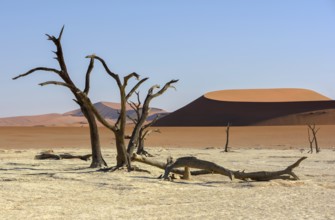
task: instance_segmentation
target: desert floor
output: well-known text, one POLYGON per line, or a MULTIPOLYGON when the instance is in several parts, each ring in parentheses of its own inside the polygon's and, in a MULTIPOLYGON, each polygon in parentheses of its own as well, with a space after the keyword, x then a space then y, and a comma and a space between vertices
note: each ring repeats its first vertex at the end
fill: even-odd
MULTIPOLYGON (((88 168, 89 162, 78 160, 34 160, 34 156, 43 150, 53 149, 57 153, 88 154, 89 150, 85 128, 1 128, 0 145, 0 219, 205 219, 334 219, 335 213, 335 158, 334 139, 331 135, 334 126, 321 126, 319 140, 322 151, 318 154, 307 154, 308 143, 306 127, 236 128, 231 128, 231 140, 232 152, 223 153, 222 149, 225 139, 224 128, 162 128, 162 133, 152 135, 148 141, 150 151, 156 160, 165 161, 167 157, 195 156, 201 159, 209 160, 231 169, 249 172, 264 170, 270 171, 284 169, 302 156, 309 156, 294 171, 301 179, 297 181, 277 180, 266 182, 245 182, 237 180, 230 181, 227 177, 214 174, 193 177, 190 181, 178 179, 172 182, 156 179, 164 171, 144 164, 135 163, 151 173, 118 171, 111 173, 98 172, 88 168)), ((102 130, 103 151, 106 161, 112 166, 115 160, 115 151, 108 131, 102 130)))
MULTIPOLYGON (((0 127, 0 149, 5 149, 42 148, 44 149, 64 147, 70 147, 89 148, 90 144, 89 131, 87 127, 0 127)), ((307 130, 307 126, 255 126, 251 127, 231 127, 229 143, 232 148, 258 148, 289 149, 294 148, 303 149, 307 149, 309 145, 307 130)), ((221 147, 225 145, 226 135, 224 127, 155 127, 160 129, 161 133, 152 133, 146 142, 146 145, 152 147, 187 147, 194 148, 221 147)), ((319 145, 323 148, 330 148, 335 149, 335 125, 315 126, 320 129, 317 134, 319 145)), ((99 128, 101 141, 103 149, 113 148, 114 141, 112 132, 104 128, 99 128)), ((127 128, 127 134, 131 134, 131 128, 127 128)))

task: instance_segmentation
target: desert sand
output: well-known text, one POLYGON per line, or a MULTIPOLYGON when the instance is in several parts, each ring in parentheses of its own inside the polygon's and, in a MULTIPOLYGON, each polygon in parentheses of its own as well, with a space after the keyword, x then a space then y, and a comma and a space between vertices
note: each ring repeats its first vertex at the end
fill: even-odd
MULTIPOLYGON (((89 148, 90 144, 89 131, 87 127, 0 127, 0 149, 9 149, 40 148, 44 149, 64 147, 65 148, 70 147, 89 148)), ((309 146, 307 132, 307 126, 248 126, 244 127, 230 127, 230 146, 233 148, 260 148, 289 149, 293 148, 298 149, 305 149, 309 146)), ((223 147, 226 139, 225 127, 154 127, 160 129, 161 133, 152 133, 146 141, 146 146, 155 147, 185 147, 194 148, 217 147, 223 147)), ((318 136, 318 142, 322 148, 335 148, 335 139, 334 137, 335 125, 316 125, 319 129, 318 136)), ((112 132, 107 129, 100 127, 100 136, 103 149, 113 148, 114 141, 112 132)), ((131 134, 132 127, 127 127, 126 133, 131 134)))
MULTIPOLYGON (((188 128, 160 128, 163 133, 151 135, 147 141, 148 151, 154 155, 156 160, 165 161, 167 157, 195 156, 199 158, 212 161, 230 169, 252 171, 266 170, 270 171, 283 169, 302 156, 309 156, 294 171, 301 179, 297 181, 273 180, 268 182, 230 181, 227 177, 215 174, 192 177, 190 181, 178 179, 173 182, 164 181, 156 178, 164 171, 144 164, 134 163, 151 173, 118 171, 111 173, 98 172, 88 168, 89 162, 78 160, 34 160, 34 156, 44 150, 52 150, 56 153, 69 153, 81 155, 90 153, 87 128, 25 127, 0 127, 0 192, 1 219, 207 219, 333 219, 335 215, 335 169, 335 146, 333 134, 335 126, 320 126, 318 139, 322 151, 318 154, 308 154, 307 126, 276 126, 258 127, 232 127, 230 143, 232 152, 222 153, 225 137, 225 128, 188 128)), ((111 133, 101 127, 103 154, 110 166, 115 163, 115 148, 111 133)))
MULTIPOLYGON (((1 195, 0 202, 2 219, 333 219, 335 215, 335 172, 334 168, 335 158, 335 151, 327 149, 318 154, 308 155, 295 149, 290 150, 258 149, 236 149, 229 153, 222 153, 222 149, 188 148, 165 148, 158 147, 147 149, 159 160, 163 161, 169 155, 175 157, 191 155, 203 159, 210 160, 232 169, 249 171, 264 170, 277 170, 286 167, 303 155, 309 157, 294 171, 301 179, 297 181, 279 180, 273 180, 269 182, 245 182, 237 180, 230 181, 227 177, 213 174, 193 177, 190 181, 178 179, 172 182, 156 179, 163 171, 157 168, 141 164, 135 164, 151 173, 117 171, 113 173, 97 172, 88 168, 89 162, 77 160, 33 160, 34 156, 41 151, 36 149, 6 150, 0 150, 1 169, 0 184, 1 195)), ((85 154, 90 151, 80 148, 56 149, 56 152, 67 152, 75 154, 85 154)), ((115 151, 110 149, 104 152, 107 161, 113 161, 115 157, 115 151)))

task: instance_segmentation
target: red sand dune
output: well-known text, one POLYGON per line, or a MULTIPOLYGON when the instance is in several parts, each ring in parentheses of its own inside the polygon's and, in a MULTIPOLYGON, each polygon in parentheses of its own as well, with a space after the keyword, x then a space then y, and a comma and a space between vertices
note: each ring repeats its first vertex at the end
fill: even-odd
POLYGON ((299 89, 256 89, 252 90, 225 90, 212 92, 208 93, 192 102, 184 107, 158 120, 155 126, 225 126, 230 123, 234 126, 263 125, 303 125, 312 123, 319 124, 335 124, 335 101, 330 99, 311 90, 299 89))
MULTIPOLYGON (((78 109, 62 114, 50 114, 31 116, 20 116, 14 117, 0 118, 0 126, 87 126, 87 120, 83 115, 80 109, 78 109)), ((104 102, 99 102, 94 104, 97 109, 104 118, 111 122, 116 120, 118 117, 118 113, 120 109, 120 103, 104 102)), ((166 114, 166 111, 156 108, 151 108, 148 120, 151 120, 156 117, 157 114, 166 114)), ((131 117, 136 117, 135 111, 129 106, 127 106, 127 114, 131 117)), ((130 120, 127 122, 132 123, 130 120)))

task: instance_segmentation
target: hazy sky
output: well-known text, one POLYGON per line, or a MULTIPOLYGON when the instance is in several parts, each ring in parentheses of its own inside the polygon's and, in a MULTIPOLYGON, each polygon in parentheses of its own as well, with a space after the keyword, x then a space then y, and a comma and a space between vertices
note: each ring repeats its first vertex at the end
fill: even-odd
MULTIPOLYGON (((24 1, 12 0, 0 0, 0 25, 1 29, 0 42, 0 88, 1 100, 0 117, 58 112, 62 113, 77 108, 72 95, 66 88, 55 86, 40 87, 37 83, 57 79, 52 73, 37 72, 33 75, 14 81, 10 79, 36 66, 58 67, 51 51, 55 49, 52 42, 46 40, 45 32, 57 36, 63 24, 66 28, 62 39, 65 56, 71 76, 81 89, 83 86, 85 73, 89 60, 85 59, 86 55, 94 53, 104 58, 114 72, 123 75, 134 71, 145 77, 150 77, 142 93, 152 84, 162 84, 171 79, 179 79, 177 91, 171 90, 155 101, 154 105, 171 111, 181 107, 209 91, 227 89, 262 88, 309 88, 335 99, 335 0, 175 0, 163 1, 135 0, 131 1, 123 0, 96 1, 62 0, 55 1, 37 0, 24 1)), ((96 68, 93 73, 91 100, 96 101, 119 101, 115 82, 105 74, 100 64, 96 62, 96 68)))

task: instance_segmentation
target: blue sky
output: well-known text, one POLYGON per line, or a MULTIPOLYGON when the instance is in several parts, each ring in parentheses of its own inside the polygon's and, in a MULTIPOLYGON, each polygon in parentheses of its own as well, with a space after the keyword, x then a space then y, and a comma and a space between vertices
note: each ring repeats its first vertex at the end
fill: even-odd
MULTIPOLYGON (((88 63, 86 55, 94 53, 104 58, 114 72, 123 75, 134 71, 150 79, 143 88, 142 93, 153 84, 163 84, 171 79, 179 79, 177 91, 171 90, 155 101, 153 105, 172 111, 181 107, 209 91, 227 89, 262 88, 305 88, 317 91, 335 100, 335 0, 329 0, 208 0, 185 0, 151 1, 147 0, 97 1, 62 0, 56 1, 34 0, 28 1, 0 0, 0 25, 1 29, 0 42, 0 83, 1 102, 0 117, 49 113, 54 112, 61 113, 77 108, 71 93, 64 88, 55 86, 41 87, 37 83, 58 79, 50 73, 42 72, 14 81, 10 78, 38 66, 58 67, 56 61, 52 59, 54 47, 51 42, 46 40, 45 33, 57 35, 63 24, 65 29, 62 41, 65 55, 71 76, 79 88, 84 86, 84 76, 88 63)), ((118 101, 116 86, 112 79, 105 74, 98 62, 93 73, 91 99, 95 101, 118 101)))

